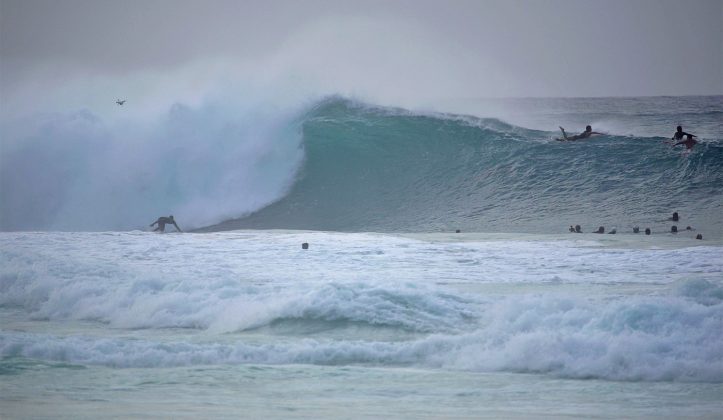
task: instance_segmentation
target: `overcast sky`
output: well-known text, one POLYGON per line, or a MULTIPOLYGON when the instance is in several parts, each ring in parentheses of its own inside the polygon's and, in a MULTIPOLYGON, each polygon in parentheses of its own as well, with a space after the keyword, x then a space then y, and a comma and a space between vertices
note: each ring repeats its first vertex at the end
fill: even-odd
POLYGON ((335 92, 387 100, 481 97, 683 95, 723 93, 723 0, 580 0, 478 1, 266 0, 262 1, 114 0, 0 0, 0 91, 3 114, 25 106, 40 97, 67 100, 78 107, 100 95, 105 101, 110 92, 156 95, 178 92, 174 100, 191 97, 221 79, 226 83, 260 80, 289 90, 294 84, 322 92, 335 92))

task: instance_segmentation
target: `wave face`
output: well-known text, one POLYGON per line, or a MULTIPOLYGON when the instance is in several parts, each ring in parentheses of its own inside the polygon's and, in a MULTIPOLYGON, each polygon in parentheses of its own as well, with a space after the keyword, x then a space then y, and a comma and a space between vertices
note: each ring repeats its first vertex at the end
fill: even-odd
POLYGON ((222 223, 207 230, 227 230, 243 228, 282 228, 347 231, 433 231, 445 230, 528 232, 542 233, 559 232, 572 224, 580 224, 589 231, 600 225, 622 228, 649 226, 655 230, 670 230, 661 222, 675 211, 681 213, 683 226, 692 225, 720 235, 722 231, 720 216, 723 209, 723 146, 715 140, 705 140, 687 155, 662 143, 661 137, 605 136, 577 142, 557 142, 546 132, 520 128, 497 120, 437 114, 417 115, 401 110, 366 106, 347 100, 335 98, 323 102, 309 112, 303 124, 304 163, 290 192, 280 200, 247 217, 222 223))
POLYGON ((474 231, 548 233, 565 231, 569 225, 580 224, 587 233, 600 225, 625 231, 636 225, 666 232, 671 227, 662 222, 676 210, 682 217, 679 228, 690 225, 710 236, 723 237, 723 149, 719 119, 723 104, 719 97, 639 100, 610 99, 526 102, 522 114, 532 119, 522 125, 547 128, 552 120, 583 127, 584 120, 613 133, 661 132, 659 128, 685 121, 686 129, 695 127, 703 140, 689 155, 662 143, 663 137, 605 136, 578 142, 554 142, 559 133, 521 128, 498 119, 445 114, 417 114, 399 109, 370 106, 334 96, 304 109, 264 105, 264 100, 216 98, 198 106, 174 105, 166 112, 145 121, 103 118, 89 111, 33 117, 12 126, 3 124, 0 160, 0 230, 120 230, 143 229, 160 215, 174 214, 183 229, 224 230, 262 228, 395 232, 474 231))

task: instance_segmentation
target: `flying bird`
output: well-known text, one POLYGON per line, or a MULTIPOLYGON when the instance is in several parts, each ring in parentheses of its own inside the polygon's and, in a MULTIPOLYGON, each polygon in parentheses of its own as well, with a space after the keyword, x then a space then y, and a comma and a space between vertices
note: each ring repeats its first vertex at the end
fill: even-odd
POLYGON ((120 100, 119 98, 116 102, 116 104, 118 104, 120 106, 125 105, 123 104, 127 101, 125 100, 120 100))

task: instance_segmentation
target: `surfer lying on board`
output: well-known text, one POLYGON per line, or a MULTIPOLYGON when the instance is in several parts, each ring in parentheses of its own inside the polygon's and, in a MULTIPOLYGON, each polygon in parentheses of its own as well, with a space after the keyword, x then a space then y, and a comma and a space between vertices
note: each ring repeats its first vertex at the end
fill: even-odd
POLYGON ((694 136, 690 134, 686 134, 686 139, 677 143, 673 144, 673 147, 679 145, 683 144, 685 145, 687 150, 691 150, 695 144, 699 143, 693 138, 694 136))
POLYGON ((181 230, 176 223, 173 216, 171 215, 167 217, 159 217, 155 222, 150 225, 150 227, 152 227, 158 223, 158 227, 153 232, 157 231, 164 232, 165 230, 165 225, 168 224, 173 224, 177 231, 181 233, 181 230))
POLYGON ((601 133, 592 131, 591 125, 587 125, 585 131, 577 135, 570 136, 568 137, 563 127, 559 127, 562 132, 564 138, 560 139, 560 138, 556 139, 559 141, 573 141, 581 139, 585 139, 590 137, 594 134, 600 135, 604 133, 601 133))

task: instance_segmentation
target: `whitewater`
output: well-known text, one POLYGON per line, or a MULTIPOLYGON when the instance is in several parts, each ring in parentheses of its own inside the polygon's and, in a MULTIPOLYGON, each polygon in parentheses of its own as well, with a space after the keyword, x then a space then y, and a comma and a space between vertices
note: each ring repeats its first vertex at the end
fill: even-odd
POLYGON ((723 410, 723 127, 723 97, 488 100, 431 110, 407 110, 333 97, 289 108, 229 108, 214 102, 196 107, 176 105, 162 119, 128 126, 86 111, 3 125, 0 193, 0 418, 198 417, 567 418, 718 418, 723 410), (556 142, 558 124, 573 132, 587 124, 607 135, 578 142, 556 142), (689 154, 666 143, 679 123, 701 141, 689 154), (147 227, 157 216, 173 213, 184 233, 155 234, 147 227), (616 235, 590 233, 599 226, 618 230, 616 235), (575 223, 582 226, 583 234, 567 232, 575 223))

